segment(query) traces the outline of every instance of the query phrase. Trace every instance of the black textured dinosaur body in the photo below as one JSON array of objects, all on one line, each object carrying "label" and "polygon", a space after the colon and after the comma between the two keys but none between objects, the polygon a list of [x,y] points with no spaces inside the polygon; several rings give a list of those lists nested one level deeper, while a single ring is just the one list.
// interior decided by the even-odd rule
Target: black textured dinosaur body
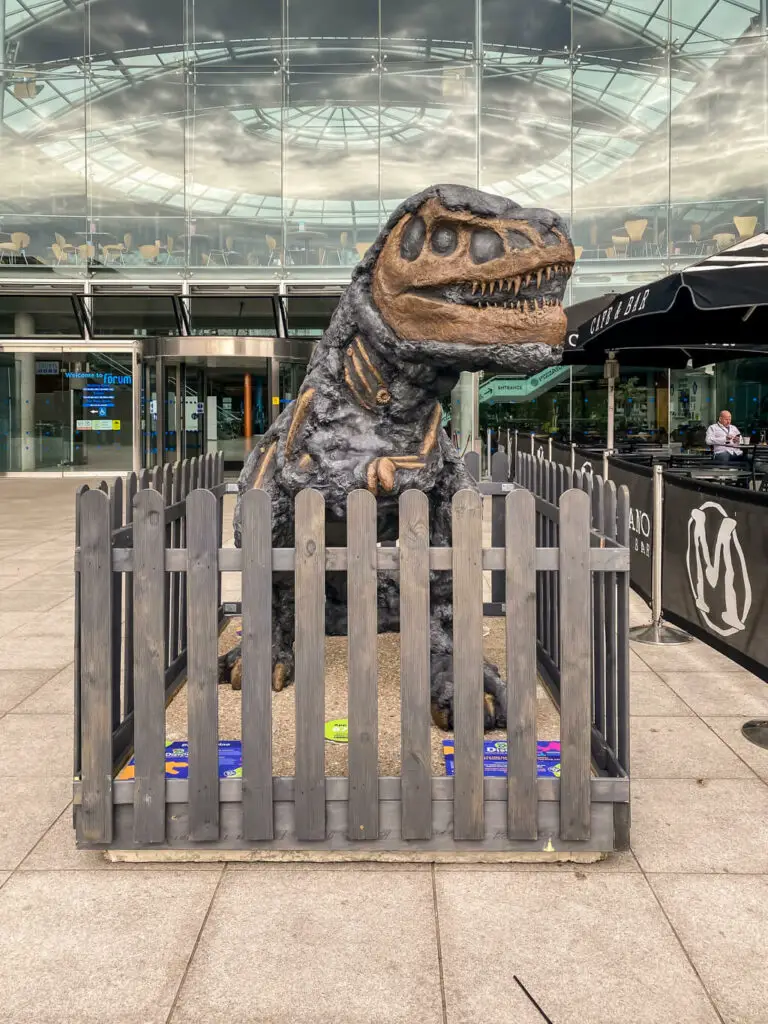
[{"label": "black textured dinosaur body", "polygon": [[[548,210],[524,209],[506,199],[459,186],[433,186],[401,205],[358,265],[326,331],[316,347],[298,397],[273,424],[247,462],[239,480],[240,495],[257,486],[271,495],[273,546],[294,546],[294,497],[306,486],[319,490],[326,500],[328,544],[344,546],[346,538],[346,501],[351,490],[365,487],[377,496],[378,540],[394,540],[398,534],[398,497],[405,488],[418,488],[429,497],[431,546],[451,545],[451,499],[458,489],[475,486],[441,426],[441,397],[449,393],[462,371],[495,370],[527,374],[559,361],[565,326],[562,298],[574,254],[564,223]],[[443,728],[453,727],[451,573],[431,573],[431,690],[433,719]],[[280,689],[293,678],[293,578],[287,574],[275,577],[273,607],[273,688]],[[346,575],[327,573],[326,630],[329,635],[346,634]],[[506,690],[495,666],[485,663],[485,728],[502,727],[506,720]],[[379,633],[399,630],[398,574],[379,573]],[[222,677],[240,686],[239,650],[222,659]],[[240,500],[235,513],[235,542],[240,545]]]}]

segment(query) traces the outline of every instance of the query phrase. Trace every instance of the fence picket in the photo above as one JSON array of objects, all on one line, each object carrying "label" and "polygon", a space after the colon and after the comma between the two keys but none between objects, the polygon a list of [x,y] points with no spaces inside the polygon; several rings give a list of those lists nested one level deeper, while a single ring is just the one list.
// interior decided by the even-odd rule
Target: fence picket
[{"label": "fence picket", "polygon": [[560,510],[560,540],[559,567],[561,583],[560,619],[561,629],[561,800],[560,804],[561,838],[567,840],[585,840],[590,836],[591,669],[590,656],[590,577],[589,558],[590,536],[590,501],[587,492],[571,489],[562,496]]},{"label": "fence picket", "polygon": [[[617,754],[617,726],[616,719],[617,697],[617,675],[618,671],[616,645],[617,598],[616,590],[617,573],[594,574],[603,578],[605,619],[603,640],[605,647],[604,705],[602,718],[596,722],[598,728],[612,750]],[[607,538],[616,539],[616,485],[610,481],[605,486],[605,494],[602,531]]]},{"label": "fence picket", "polygon": [[216,595],[218,554],[216,520],[216,500],[210,491],[194,490],[187,499],[187,526],[188,632],[189,646],[188,669],[189,797],[189,837],[196,841],[215,840],[219,834],[218,726],[217,709],[217,618]]},{"label": "fence picket", "polygon": [[[169,639],[171,607],[171,573],[164,574],[163,585],[163,612],[164,632],[165,640]],[[173,492],[173,466],[169,463],[163,467],[162,492],[164,507],[168,507],[172,504]],[[168,548],[172,547],[172,535],[171,524],[167,523],[165,530],[165,546]],[[164,662],[166,667],[170,665],[171,657],[170,643],[166,642],[164,649]]]},{"label": "fence picket", "polygon": [[[617,575],[617,589],[616,628],[615,633],[617,672],[617,749],[618,761],[629,776],[630,770],[630,691],[629,648],[629,570]],[[629,547],[630,539],[630,495],[626,485],[622,485],[618,490],[617,501],[617,540],[622,546]],[[627,819],[627,830],[630,823]]]},{"label": "fence picket", "polygon": [[462,490],[454,495],[452,503],[453,538],[452,560],[453,574],[453,638],[455,757],[454,806],[454,839],[482,839],[484,834],[483,775],[483,662],[482,639],[482,503],[480,495],[474,491]]},{"label": "fence picket", "polygon": [[272,790],[272,548],[271,499],[267,492],[256,489],[245,493],[242,504],[243,546],[242,599],[242,769],[243,829],[245,838],[252,840],[271,840],[274,834]]},{"label": "fence picket", "polygon": [[464,457],[464,462],[466,470],[475,481],[480,481],[481,477],[481,466],[480,455],[474,451],[468,451]]},{"label": "fence picket", "polygon": [[[190,483],[190,460],[184,459],[181,466],[181,489],[180,496],[185,502],[184,513],[179,522],[179,545],[183,550],[187,545],[187,505],[186,500],[191,490]],[[187,649],[187,573],[181,573],[179,577],[179,647],[182,652]]]},{"label": "fence picket", "polygon": [[[134,705],[133,653],[134,649],[134,637],[133,633],[134,625],[133,580],[132,573],[128,572],[125,576],[125,617],[123,663],[123,693],[124,713],[126,717],[133,711]],[[138,475],[133,472],[127,477],[125,503],[125,522],[127,526],[132,525],[133,521],[133,502],[138,490]]]},{"label": "fence picket", "polygon": [[536,687],[537,683],[535,631],[536,620],[535,523],[535,502],[532,493],[518,489],[506,496],[506,626],[508,769],[508,838],[513,839],[537,839]]},{"label": "fence picket", "polygon": [[378,839],[378,719],[377,686],[377,529],[376,500],[370,492],[356,489],[348,496],[347,513],[348,578],[348,706],[349,788],[348,837],[354,840]]},{"label": "fence picket", "polygon": [[[121,656],[123,579],[122,574],[114,572],[111,579],[112,595],[112,662],[111,669],[112,691],[112,718],[113,730],[119,726],[121,719]],[[119,529],[123,526],[123,481],[121,477],[117,477],[109,489],[111,526],[113,531]]]},{"label": "fence picket", "polygon": [[[592,668],[593,680],[592,687],[593,701],[592,716],[595,724],[604,736],[605,699],[607,674],[606,669],[606,590],[604,573],[594,573],[592,580],[592,627],[593,631],[592,650]],[[592,528],[603,535],[605,514],[605,485],[601,476],[593,475],[593,485],[591,497],[591,517]]]},{"label": "fence picket", "polygon": [[134,645],[135,731],[134,841],[138,843],[161,843],[165,837],[165,691],[164,687],[165,639],[163,608],[165,580],[164,563],[165,533],[163,496],[155,490],[144,490],[135,495],[133,509],[133,536],[134,558],[133,589],[134,625],[138,642]]},{"label": "fence picket", "polygon": [[[75,778],[79,778],[81,774],[81,577],[80,572],[76,572],[74,583],[74,642],[73,659],[74,693],[73,772]],[[89,490],[88,484],[83,484],[76,490],[75,509],[75,545],[77,550],[80,546],[80,518],[81,496]]]},{"label": "fence picket", "polygon": [[82,494],[80,500],[80,570],[82,783],[81,834],[85,841],[110,843],[113,832],[112,783],[112,629],[111,515],[109,498],[102,490],[91,490]]},{"label": "fence picket", "polygon": [[322,495],[312,488],[298,492],[295,504],[295,588],[296,730],[296,835],[301,840],[321,840],[325,838],[324,717],[325,623],[325,505]]},{"label": "fence picket", "polygon": [[425,493],[408,489],[399,498],[400,562],[400,605],[401,755],[402,811],[401,832],[403,839],[430,839],[432,834],[430,726],[430,639],[429,544],[429,503]]},{"label": "fence picket", "polygon": [[[170,589],[170,603],[168,645],[168,659],[171,664],[175,661],[179,653],[179,619],[181,574],[177,572],[169,573]],[[182,485],[181,462],[176,462],[173,466],[171,497],[171,504],[177,504],[181,501]],[[181,518],[172,521],[170,528],[170,547],[177,550],[180,546],[180,540]]]}]

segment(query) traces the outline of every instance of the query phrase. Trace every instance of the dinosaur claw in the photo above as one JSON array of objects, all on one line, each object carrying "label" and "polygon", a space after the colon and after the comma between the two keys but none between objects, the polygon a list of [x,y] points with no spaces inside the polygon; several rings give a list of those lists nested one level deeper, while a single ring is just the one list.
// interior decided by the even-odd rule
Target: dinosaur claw
[{"label": "dinosaur claw", "polygon": [[287,668],[285,664],[279,662],[274,665],[272,679],[272,690],[279,693],[285,686],[287,681]]}]

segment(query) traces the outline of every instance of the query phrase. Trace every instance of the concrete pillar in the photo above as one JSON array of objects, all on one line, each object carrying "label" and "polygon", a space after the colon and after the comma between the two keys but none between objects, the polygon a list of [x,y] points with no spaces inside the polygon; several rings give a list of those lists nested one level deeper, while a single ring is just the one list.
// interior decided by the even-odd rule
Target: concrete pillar
[{"label": "concrete pillar", "polygon": [[457,445],[460,451],[476,451],[479,440],[478,374],[462,372],[459,381],[452,391],[451,398],[451,428],[457,439]]},{"label": "concrete pillar", "polygon": [[[35,353],[16,353],[15,358],[18,402],[19,406],[19,455],[18,466],[23,471],[32,471],[36,468],[35,433]],[[30,337],[34,335],[34,320],[31,314],[21,312],[14,315],[14,334],[20,337]]]}]

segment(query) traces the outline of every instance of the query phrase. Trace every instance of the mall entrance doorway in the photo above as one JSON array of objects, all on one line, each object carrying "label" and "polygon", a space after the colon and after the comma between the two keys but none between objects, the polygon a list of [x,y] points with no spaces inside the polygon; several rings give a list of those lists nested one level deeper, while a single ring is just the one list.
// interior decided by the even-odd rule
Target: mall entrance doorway
[{"label": "mall entrance doorway", "polygon": [[[280,413],[296,396],[306,373],[311,344],[278,341],[269,354],[153,354],[145,354],[142,366],[142,465],[149,467],[218,451],[224,452],[225,471],[233,475],[239,473],[248,455]],[[197,339],[184,338],[187,347]],[[272,339],[252,339],[263,343]]]}]

